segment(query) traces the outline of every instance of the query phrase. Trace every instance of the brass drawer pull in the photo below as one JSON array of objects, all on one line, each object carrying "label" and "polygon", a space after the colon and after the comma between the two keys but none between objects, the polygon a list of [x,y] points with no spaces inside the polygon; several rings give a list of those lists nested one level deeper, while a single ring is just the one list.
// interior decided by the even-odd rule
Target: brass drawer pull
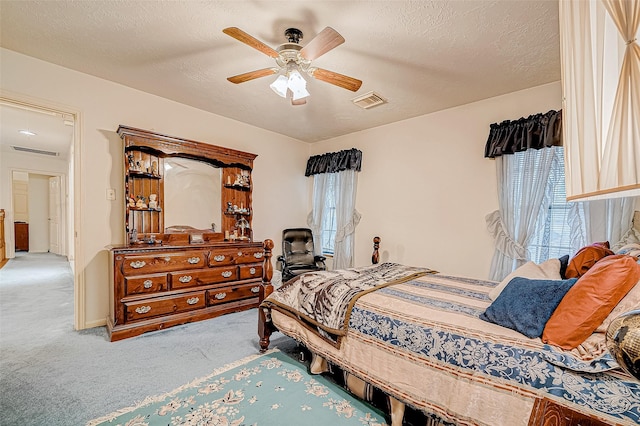
[{"label": "brass drawer pull", "polygon": [[200,258],[198,257],[192,257],[187,260],[189,264],[196,264],[200,262]]},{"label": "brass drawer pull", "polygon": [[192,277],[190,276],[182,276],[178,278],[181,283],[187,283],[191,281],[192,279]]},{"label": "brass drawer pull", "polygon": [[148,313],[151,309],[151,307],[149,306],[140,306],[135,309],[135,312],[139,314],[144,314]]},{"label": "brass drawer pull", "polygon": [[130,263],[130,266],[135,269],[138,269],[143,267],[147,264],[146,263],[145,261],[134,261]]},{"label": "brass drawer pull", "polygon": [[260,287],[261,286],[254,286],[256,287],[252,287],[251,290],[252,293],[259,293]]},{"label": "brass drawer pull", "polygon": [[224,271],[221,273],[222,277],[227,278],[231,277],[233,273],[234,272],[228,271]]},{"label": "brass drawer pull", "polygon": [[145,289],[147,289],[151,288],[153,283],[152,280],[145,280],[143,283]]},{"label": "brass drawer pull", "polygon": [[257,252],[253,254],[256,259],[259,259],[263,257],[264,253],[262,252]]},{"label": "brass drawer pull", "polygon": [[256,273],[256,269],[253,267],[249,269],[250,274],[252,274],[252,275]]},{"label": "brass drawer pull", "polygon": [[187,299],[186,303],[190,305],[193,305],[199,302],[199,297],[193,297],[188,299]]},{"label": "brass drawer pull", "polygon": [[213,258],[215,262],[220,262],[224,260],[225,260],[225,256],[223,255],[217,255]]},{"label": "brass drawer pull", "polygon": [[225,298],[226,297],[226,293],[222,292],[223,293],[218,293],[214,296],[217,300],[221,300]]}]

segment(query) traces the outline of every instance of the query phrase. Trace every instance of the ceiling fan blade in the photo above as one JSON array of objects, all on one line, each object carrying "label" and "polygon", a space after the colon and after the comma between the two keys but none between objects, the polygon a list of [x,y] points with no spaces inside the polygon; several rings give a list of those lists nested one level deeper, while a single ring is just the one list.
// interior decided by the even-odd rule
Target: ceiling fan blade
[{"label": "ceiling fan blade", "polygon": [[304,58],[311,61],[317,58],[336,47],[345,42],[345,39],[331,27],[327,27],[318,34],[307,44],[300,50],[299,54]]},{"label": "ceiling fan blade", "polygon": [[277,58],[280,54],[278,52],[257,39],[240,29],[236,27],[231,27],[223,29],[223,33],[224,33],[249,46],[273,58]]},{"label": "ceiling fan blade", "polygon": [[233,83],[237,84],[241,83],[255,79],[272,75],[279,71],[275,68],[266,68],[264,69],[257,70],[226,78],[227,80]]},{"label": "ceiling fan blade", "polygon": [[357,79],[334,72],[319,68],[314,68],[309,74],[314,78],[346,89],[355,92],[361,87],[362,81]]}]

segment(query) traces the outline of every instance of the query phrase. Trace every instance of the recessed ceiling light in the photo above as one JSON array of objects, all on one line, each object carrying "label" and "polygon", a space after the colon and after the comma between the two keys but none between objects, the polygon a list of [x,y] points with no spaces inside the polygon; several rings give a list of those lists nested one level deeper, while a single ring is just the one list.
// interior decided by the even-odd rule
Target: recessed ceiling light
[{"label": "recessed ceiling light", "polygon": [[29,136],[33,136],[37,135],[37,134],[31,131],[27,130],[19,130],[19,133]]}]

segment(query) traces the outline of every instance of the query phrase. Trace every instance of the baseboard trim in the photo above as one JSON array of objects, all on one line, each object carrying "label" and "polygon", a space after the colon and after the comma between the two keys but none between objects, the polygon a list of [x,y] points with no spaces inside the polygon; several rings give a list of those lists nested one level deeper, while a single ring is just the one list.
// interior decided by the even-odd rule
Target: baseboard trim
[{"label": "baseboard trim", "polygon": [[95,327],[106,326],[107,323],[106,318],[105,319],[92,321],[90,322],[85,322],[85,326],[84,329],[95,328]]}]

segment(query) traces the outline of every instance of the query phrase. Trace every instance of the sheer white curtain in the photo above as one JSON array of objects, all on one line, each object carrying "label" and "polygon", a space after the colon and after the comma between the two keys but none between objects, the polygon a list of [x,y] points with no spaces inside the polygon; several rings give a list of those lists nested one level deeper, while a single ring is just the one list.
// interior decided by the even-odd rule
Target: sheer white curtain
[{"label": "sheer white curtain", "polygon": [[[489,279],[499,281],[528,259],[527,246],[535,231],[539,213],[547,210],[551,199],[552,187],[549,183],[549,175],[554,165],[558,160],[557,150],[562,148],[556,147],[550,147],[538,150],[532,149],[510,155],[503,155],[495,159],[498,183],[499,210],[493,212],[486,216],[487,228],[495,240],[495,250],[491,266]],[[525,156],[524,161],[520,161],[519,156]]]},{"label": "sheer white curtain", "polygon": [[[355,204],[357,188],[357,172],[353,170],[346,170],[334,173],[322,173],[314,175],[313,208],[308,217],[307,222],[313,233],[316,249],[321,252],[323,234],[328,205],[335,206],[335,220],[336,230],[334,242],[333,269],[342,269],[352,267],[354,262],[355,229],[359,222],[361,217],[360,213],[355,209]],[[328,201],[327,197],[335,197]],[[323,254],[319,252],[315,254]]]},{"label": "sheer white curtain", "polygon": [[325,207],[326,206],[325,199],[328,192],[328,180],[329,174],[325,173],[322,173],[313,175],[313,209],[309,214],[307,220],[308,225],[312,231],[314,242],[314,254],[318,255],[322,255],[322,226]]},{"label": "sheer white curtain", "polygon": [[344,170],[336,174],[335,190],[336,202],[336,229],[333,264],[335,269],[342,269],[354,266],[354,257],[355,229],[361,219],[361,215],[355,208],[357,185],[357,179],[358,173],[354,170]]},{"label": "sheer white curtain", "polygon": [[640,0],[563,0],[559,2],[563,93],[563,126],[567,181],[567,198],[571,200],[605,198],[616,196],[640,195],[640,150],[637,145],[640,138],[640,47],[638,43],[640,28]]},{"label": "sheer white curtain", "polygon": [[612,247],[631,229],[635,207],[636,197],[622,197],[618,198],[573,203],[570,210],[568,220],[572,230],[572,242],[573,254],[583,246],[597,242],[608,241]]}]

